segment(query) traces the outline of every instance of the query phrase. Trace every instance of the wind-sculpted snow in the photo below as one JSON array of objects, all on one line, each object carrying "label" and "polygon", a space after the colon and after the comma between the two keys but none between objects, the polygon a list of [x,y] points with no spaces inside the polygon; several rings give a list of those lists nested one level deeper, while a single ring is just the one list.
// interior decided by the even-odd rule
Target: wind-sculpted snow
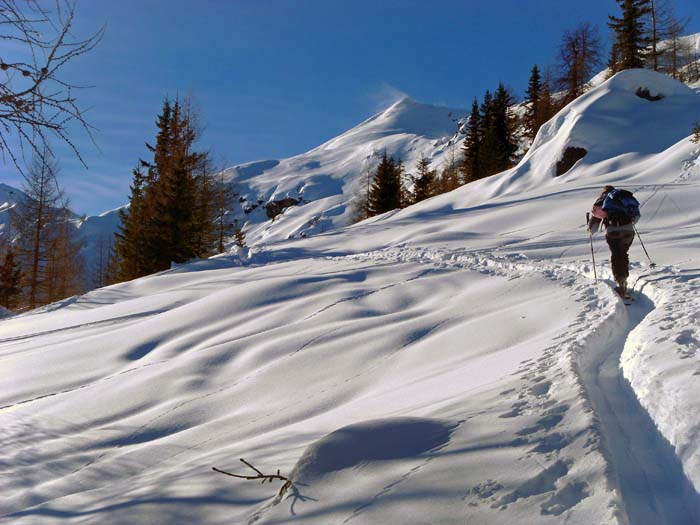
[{"label": "wind-sculpted snow", "polygon": [[[699,96],[672,90],[652,72],[633,72],[603,84],[574,103],[547,127],[538,148],[519,167],[410,207],[353,225],[304,238],[285,239],[270,228],[267,243],[104,289],[0,322],[0,461],[0,523],[254,523],[409,523],[641,524],[694,522],[700,485],[700,452],[697,447],[700,391],[697,323],[700,239],[700,146],[691,143],[683,119],[700,110]],[[601,236],[588,239],[583,216],[607,182],[631,189],[642,203],[642,219],[637,225],[651,260],[636,239],[630,252],[635,304],[626,308],[612,292],[608,248]],[[212,466],[239,473],[241,456],[265,472],[281,471],[296,482],[282,495],[276,485],[245,482],[210,472]],[[585,138],[590,152],[563,177],[553,178],[549,170],[571,137]],[[638,143],[635,130],[624,144],[624,126],[648,128],[654,122],[659,138]],[[664,88],[667,96],[656,103],[637,98],[635,85]],[[306,205],[282,213],[278,224],[298,228]],[[305,157],[307,172],[325,168]],[[607,106],[615,120],[603,119]]]},{"label": "wind-sculpted snow", "polygon": [[[573,382],[554,378],[546,389],[541,376],[551,370],[571,370],[556,340],[575,316],[575,308],[553,322],[544,309],[532,310],[539,301],[554,309],[566,309],[571,291],[550,280],[553,274],[523,276],[483,257],[471,263],[455,264],[390,253],[345,258],[317,259],[310,269],[306,261],[160,277],[160,293],[137,296],[138,282],[91,293],[90,301],[39,315],[45,325],[33,339],[15,338],[29,329],[22,317],[3,323],[3,364],[8,371],[0,415],[4,431],[3,466],[23,462],[20,473],[3,481],[5,520],[38,523],[58,517],[69,522],[92,516],[103,522],[173,519],[181,505],[195,505],[184,515],[215,523],[250,514],[264,520],[290,519],[290,504],[303,523],[326,523],[353,517],[360,522],[380,522],[402,507],[420,523],[430,514],[454,520],[470,511],[487,516],[501,510],[477,504],[464,494],[483,481],[483,460],[505,466],[521,457],[530,467],[498,477],[504,487],[526,482],[553,453],[568,458],[570,473],[552,486],[564,490],[570,482],[592,487],[596,482],[572,463],[584,452],[602,477],[603,457],[585,445],[594,436]],[[307,445],[342,427],[342,422],[363,424],[349,428],[357,439],[357,469],[345,468],[320,483],[302,483],[273,509],[250,504],[265,499],[258,488],[210,476],[209,463],[228,468],[233,456],[291,472]],[[508,503],[533,521],[548,516],[530,498],[552,499],[551,489]],[[601,485],[597,496],[579,500],[586,516],[597,515],[613,498]],[[139,319],[125,316],[145,309],[154,313]],[[453,499],[456,505],[434,507],[435,500]],[[218,501],[225,488],[236,505]],[[516,402],[523,413],[503,418]],[[99,307],[100,296],[122,299]],[[334,446],[321,439],[315,452]],[[513,330],[498,332],[503,322],[511,323]],[[207,504],[191,504],[194,493]],[[51,332],[46,328],[57,323],[64,328]],[[335,454],[336,461],[356,463]],[[361,423],[379,418],[386,423]],[[88,493],[81,488],[96,483]]]}]

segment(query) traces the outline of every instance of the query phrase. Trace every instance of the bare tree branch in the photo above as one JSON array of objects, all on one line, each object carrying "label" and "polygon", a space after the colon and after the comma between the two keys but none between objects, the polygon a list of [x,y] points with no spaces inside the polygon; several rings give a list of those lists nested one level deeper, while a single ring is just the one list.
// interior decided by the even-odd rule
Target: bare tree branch
[{"label": "bare tree branch", "polygon": [[38,0],[0,0],[0,39],[6,42],[0,53],[0,151],[3,161],[10,160],[23,175],[22,163],[26,163],[26,153],[42,155],[51,134],[69,146],[84,166],[84,161],[74,142],[68,138],[68,126],[75,122],[82,127],[92,140],[92,128],[87,122],[74,94],[74,90],[82,87],[61,78],[61,69],[70,61],[92,50],[101,39],[105,30],[104,26],[86,39],[75,39],[71,32],[75,14],[75,0],[56,0],[54,9],[50,10],[42,6]]},{"label": "bare tree branch", "polygon": [[273,480],[279,480],[285,482],[280,490],[280,494],[284,493],[292,484],[292,481],[288,478],[280,474],[280,470],[278,469],[276,474],[264,474],[258,469],[241,457],[240,461],[254,471],[257,475],[244,475],[231,473],[214,467],[211,468],[216,472],[236,478],[248,480],[262,480],[262,485],[266,482],[272,483]]}]

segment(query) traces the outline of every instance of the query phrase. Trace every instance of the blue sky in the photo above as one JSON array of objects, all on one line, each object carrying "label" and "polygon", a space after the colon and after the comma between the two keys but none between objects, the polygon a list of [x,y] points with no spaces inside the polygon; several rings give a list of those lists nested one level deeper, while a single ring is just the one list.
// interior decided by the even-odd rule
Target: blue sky
[{"label": "blue sky", "polygon": [[[553,65],[562,33],[584,20],[598,26],[607,47],[607,15],[618,11],[614,0],[370,0],[78,0],[75,34],[82,37],[106,23],[106,35],[95,50],[73,62],[66,71],[71,81],[94,86],[78,94],[89,120],[98,130],[94,135],[97,148],[77,129],[73,136],[88,165],[87,171],[64,147],[57,148],[62,180],[76,212],[96,214],[127,202],[131,170],[146,153],[144,142],[153,142],[157,114],[166,95],[191,95],[199,108],[204,131],[201,144],[221,166],[268,158],[281,158],[306,151],[348,129],[405,94],[423,102],[463,107],[502,81],[522,97],[532,64]],[[691,15],[698,0],[673,0],[678,14]],[[0,165],[0,181],[19,186],[14,168]],[[700,32],[700,20],[692,19],[687,32]]]}]

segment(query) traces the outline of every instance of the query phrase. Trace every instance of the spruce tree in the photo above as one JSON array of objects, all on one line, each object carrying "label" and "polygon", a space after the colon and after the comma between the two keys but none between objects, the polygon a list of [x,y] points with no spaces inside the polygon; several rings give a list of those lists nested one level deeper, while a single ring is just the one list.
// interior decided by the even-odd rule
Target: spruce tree
[{"label": "spruce tree", "polygon": [[495,157],[496,163],[494,172],[489,174],[497,173],[511,167],[513,163],[513,158],[517,149],[517,145],[514,134],[517,126],[517,122],[514,115],[510,112],[510,106],[514,104],[515,100],[510,91],[506,89],[504,85],[500,83],[494,95],[493,102],[493,118],[492,123],[497,143],[497,148],[495,152]]},{"label": "spruce tree", "polygon": [[136,168],[132,172],[133,181],[131,187],[131,194],[128,209],[120,209],[118,213],[121,221],[119,228],[115,236],[115,251],[111,261],[113,265],[109,272],[112,282],[116,282],[130,280],[150,273],[150,267],[146,260],[146,244],[149,239],[147,228],[150,217],[146,210],[145,193],[146,178],[140,168]]},{"label": "spruce tree", "polygon": [[412,176],[407,173],[402,159],[399,158],[396,162],[396,176],[398,177],[400,185],[400,208],[404,208],[412,204],[412,194],[409,188],[409,186]]},{"label": "spruce tree", "polygon": [[479,167],[479,179],[498,172],[498,159],[497,161],[499,147],[496,132],[495,115],[493,97],[488,89],[484,95],[480,108],[481,131],[480,136]]},{"label": "spruce tree", "polygon": [[234,244],[240,248],[246,247],[246,241],[245,234],[242,227],[239,223],[237,219],[234,219],[233,223],[234,237]]},{"label": "spruce tree", "polygon": [[152,219],[148,257],[153,263],[153,272],[169,268],[171,262],[181,263],[199,255],[196,247],[198,236],[196,214],[198,190],[195,172],[204,155],[192,151],[196,135],[180,102],[176,100],[170,109],[170,121],[162,127],[156,142],[154,162],[148,166],[153,169],[156,177],[153,186],[149,187],[153,199],[154,215]]},{"label": "spruce tree", "polygon": [[216,245],[215,226],[215,194],[208,168],[207,155],[194,149],[198,134],[189,103],[182,104],[178,99],[171,103],[166,97],[156,123],[158,130],[155,145],[147,144],[147,148],[153,155],[153,161],[140,160],[140,169],[134,170],[134,178],[128,211],[120,211],[121,226],[116,238],[115,260],[119,267],[118,274],[120,280],[131,279],[166,269],[174,262],[184,262],[192,258],[206,256],[212,253]]},{"label": "spruce tree", "polygon": [[538,130],[541,119],[542,100],[543,90],[542,78],[538,66],[535,64],[532,68],[525,99],[526,107],[525,120],[525,124],[527,135],[530,140],[534,140]]},{"label": "spruce tree", "polygon": [[646,50],[651,42],[646,30],[646,20],[651,12],[650,0],[616,0],[621,10],[621,16],[617,17],[610,15],[608,25],[614,31],[614,40],[611,57],[609,64],[613,73],[627,69],[644,67],[644,58]]},{"label": "spruce tree", "polygon": [[416,168],[417,175],[414,179],[411,203],[416,203],[431,197],[435,195],[435,171],[430,169],[430,160],[423,155],[421,155]]},{"label": "spruce tree", "polygon": [[489,176],[512,167],[514,156],[517,150],[517,144],[515,136],[515,131],[517,127],[517,119],[512,113],[510,107],[516,102],[511,93],[501,82],[492,96],[490,90],[485,93],[484,98],[479,110],[480,116],[480,129],[478,147],[478,178]]},{"label": "spruce tree", "polygon": [[372,216],[384,213],[401,207],[401,180],[397,169],[396,162],[393,157],[388,157],[386,151],[384,151],[382,158],[375,172],[373,180],[370,187],[368,202],[368,215]]},{"label": "spruce tree", "polygon": [[467,125],[467,133],[463,142],[462,183],[467,183],[481,178],[480,148],[482,137],[482,125],[481,116],[477,99],[475,98],[472,104],[471,112],[468,118]]},{"label": "spruce tree", "polygon": [[22,291],[20,284],[22,279],[22,272],[19,261],[16,257],[13,248],[9,247],[5,254],[4,259],[0,268],[0,305],[11,310],[15,308],[18,303],[18,299]]}]

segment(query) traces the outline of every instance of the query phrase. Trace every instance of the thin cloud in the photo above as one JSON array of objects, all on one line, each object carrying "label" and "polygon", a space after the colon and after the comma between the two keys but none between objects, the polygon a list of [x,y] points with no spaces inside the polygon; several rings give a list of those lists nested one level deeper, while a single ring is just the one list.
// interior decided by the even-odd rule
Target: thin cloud
[{"label": "thin cloud", "polygon": [[369,93],[368,96],[372,103],[374,111],[381,111],[397,101],[408,96],[410,96],[398,88],[384,81],[378,89]]}]

